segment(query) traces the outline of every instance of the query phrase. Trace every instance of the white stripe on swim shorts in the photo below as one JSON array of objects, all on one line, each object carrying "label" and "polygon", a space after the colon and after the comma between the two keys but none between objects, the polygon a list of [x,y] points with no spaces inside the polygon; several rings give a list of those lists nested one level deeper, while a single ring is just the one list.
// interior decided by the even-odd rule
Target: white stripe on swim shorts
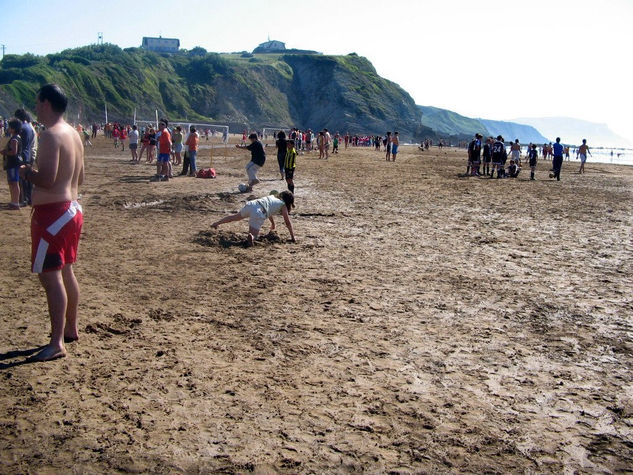
[{"label": "white stripe on swim shorts", "polygon": [[59,218],[47,228],[47,232],[54,236],[69,222],[75,217],[77,213],[82,211],[81,205],[75,201],[72,201],[67,211]]},{"label": "white stripe on swim shorts", "polygon": [[32,271],[35,273],[43,273],[43,268],[44,262],[49,245],[49,243],[42,238],[39,243],[38,246],[35,258],[33,263],[33,267]]}]

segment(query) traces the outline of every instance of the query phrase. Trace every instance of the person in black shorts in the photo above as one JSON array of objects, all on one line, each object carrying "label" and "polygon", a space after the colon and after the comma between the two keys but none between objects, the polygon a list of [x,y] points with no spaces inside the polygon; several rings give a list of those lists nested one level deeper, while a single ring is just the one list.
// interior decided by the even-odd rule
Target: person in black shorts
[{"label": "person in black shorts", "polygon": [[535,171],[537,163],[537,159],[538,155],[537,148],[535,144],[532,144],[531,148],[528,153],[529,163],[529,164],[531,171],[530,176],[530,180],[535,180]]},{"label": "person in black shorts", "polygon": [[504,176],[505,172],[504,166],[507,159],[507,154],[502,136],[500,134],[495,141],[492,146],[492,171],[490,177],[493,179],[495,167],[497,171],[497,178],[501,178]]},{"label": "person in black shorts", "polygon": [[483,159],[483,174],[487,177],[490,173],[490,164],[492,160],[492,150],[493,138],[489,136],[486,142],[483,147],[483,151],[482,155]]},{"label": "person in black shorts", "polygon": [[276,145],[277,149],[277,157],[281,179],[284,180],[284,166],[285,158],[287,150],[287,144],[286,135],[284,131],[279,131],[277,135]]}]

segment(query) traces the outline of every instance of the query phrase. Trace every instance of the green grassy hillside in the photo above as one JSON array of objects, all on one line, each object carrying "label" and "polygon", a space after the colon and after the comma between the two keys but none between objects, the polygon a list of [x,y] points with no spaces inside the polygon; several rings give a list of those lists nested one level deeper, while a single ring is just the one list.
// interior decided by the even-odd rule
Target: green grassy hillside
[{"label": "green grassy hillside", "polygon": [[441,135],[458,136],[466,136],[471,137],[476,133],[487,134],[487,129],[479,120],[466,117],[451,111],[429,106],[417,106],[421,114],[421,123],[426,126],[430,127]]},{"label": "green grassy hillside", "polygon": [[412,98],[397,85],[380,77],[367,59],[355,55],[333,56],[302,54],[224,54],[208,53],[200,48],[174,55],[159,54],[136,48],[123,49],[107,44],[83,47],[41,57],[30,55],[7,55],[0,64],[0,115],[10,115],[16,107],[23,105],[32,111],[36,91],[43,83],[56,82],[66,90],[71,100],[67,115],[70,120],[84,122],[103,121],[106,102],[109,120],[131,122],[136,107],[138,118],[153,118],[157,108],[160,115],[173,119],[217,122],[251,129],[266,126],[294,126],[316,130],[324,127],[341,132],[383,134],[388,130],[399,130],[405,139],[435,136],[432,131],[420,124],[418,111]]}]

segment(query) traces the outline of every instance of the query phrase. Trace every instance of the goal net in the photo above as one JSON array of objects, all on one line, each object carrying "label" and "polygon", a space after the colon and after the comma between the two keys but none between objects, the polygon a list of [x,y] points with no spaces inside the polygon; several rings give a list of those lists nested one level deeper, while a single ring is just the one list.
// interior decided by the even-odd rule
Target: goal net
[{"label": "goal net", "polygon": [[275,145],[276,143],[278,132],[282,131],[286,134],[286,138],[289,138],[290,132],[290,127],[264,127],[262,131],[261,141],[266,145]]}]

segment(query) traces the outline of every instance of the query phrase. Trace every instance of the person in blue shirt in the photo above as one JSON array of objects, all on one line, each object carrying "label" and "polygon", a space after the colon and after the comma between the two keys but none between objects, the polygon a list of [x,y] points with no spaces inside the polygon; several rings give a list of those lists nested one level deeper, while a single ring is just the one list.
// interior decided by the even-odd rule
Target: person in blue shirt
[{"label": "person in blue shirt", "polygon": [[560,181],[560,175],[562,167],[563,161],[564,148],[560,141],[560,137],[556,137],[556,142],[553,146],[553,159],[552,163],[553,167],[553,173],[550,173],[550,178],[556,177],[557,181]]}]

